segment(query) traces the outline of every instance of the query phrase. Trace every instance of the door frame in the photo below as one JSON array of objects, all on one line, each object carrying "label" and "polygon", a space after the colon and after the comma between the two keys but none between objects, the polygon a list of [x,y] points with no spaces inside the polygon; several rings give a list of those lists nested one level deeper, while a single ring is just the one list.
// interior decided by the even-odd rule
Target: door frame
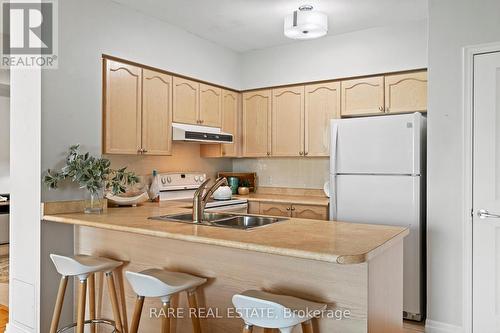
[{"label": "door frame", "polygon": [[464,167],[463,176],[463,186],[464,191],[463,202],[463,255],[463,311],[462,315],[463,319],[463,329],[464,333],[473,333],[473,282],[472,278],[473,274],[473,226],[472,222],[473,216],[473,137],[474,133],[473,129],[474,121],[474,56],[489,53],[500,52],[500,42],[482,44],[464,47],[463,50],[463,71],[462,75],[463,79],[463,124],[464,128],[463,155],[463,163]]}]

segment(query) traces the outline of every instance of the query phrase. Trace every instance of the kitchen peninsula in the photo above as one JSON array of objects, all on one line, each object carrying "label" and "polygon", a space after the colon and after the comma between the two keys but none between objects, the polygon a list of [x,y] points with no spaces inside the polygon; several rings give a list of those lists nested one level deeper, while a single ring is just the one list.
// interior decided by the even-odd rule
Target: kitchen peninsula
[{"label": "kitchen peninsula", "polygon": [[[45,206],[45,221],[75,225],[75,253],[100,255],[119,260],[125,263],[119,276],[121,301],[126,305],[125,323],[131,317],[135,295],[121,276],[125,270],[138,271],[153,267],[185,272],[208,278],[209,282],[197,292],[201,309],[217,309],[218,317],[208,315],[202,321],[203,332],[240,332],[242,321],[226,316],[233,295],[248,289],[258,289],[295,296],[328,304],[328,309],[350,314],[341,320],[322,318],[313,323],[319,332],[357,332],[383,333],[398,332],[402,331],[403,255],[403,239],[409,233],[408,229],[399,227],[331,222],[293,218],[285,221],[247,231],[208,226],[151,220],[150,217],[190,211],[172,202],[157,204],[150,203],[134,208],[108,208],[104,214],[94,215],[79,213],[58,214],[57,209],[50,208],[50,203]],[[150,310],[142,314],[141,328],[145,333],[158,329],[159,319],[150,317]],[[190,318],[176,318],[172,332],[189,332],[191,328]],[[111,317],[110,306],[103,297],[100,316]],[[173,300],[172,305],[187,309],[185,294]],[[145,309],[160,307],[159,300],[146,299]]]}]

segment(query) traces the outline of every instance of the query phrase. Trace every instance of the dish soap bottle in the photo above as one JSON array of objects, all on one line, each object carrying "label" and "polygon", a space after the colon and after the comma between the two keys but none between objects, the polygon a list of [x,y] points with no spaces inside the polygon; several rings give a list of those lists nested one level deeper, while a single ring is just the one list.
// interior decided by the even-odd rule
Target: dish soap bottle
[{"label": "dish soap bottle", "polygon": [[156,170],[153,170],[153,172],[152,176],[153,176],[151,185],[150,186],[148,192],[149,197],[151,201],[157,201],[159,194],[160,191],[159,178],[158,174]]}]

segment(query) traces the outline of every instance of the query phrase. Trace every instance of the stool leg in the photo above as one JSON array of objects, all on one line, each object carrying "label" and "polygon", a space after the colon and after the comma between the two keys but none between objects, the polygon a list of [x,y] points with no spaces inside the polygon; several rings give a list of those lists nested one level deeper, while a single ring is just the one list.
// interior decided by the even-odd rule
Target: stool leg
[{"label": "stool leg", "polygon": [[264,328],[264,333],[273,333],[276,331],[272,328]]},{"label": "stool leg", "polygon": [[253,331],[253,326],[251,325],[245,324],[243,328],[243,329],[242,333],[252,333]]},{"label": "stool leg", "polygon": [[199,316],[199,311],[197,303],[196,295],[196,291],[188,291],[187,293],[188,297],[188,301],[189,305],[191,318],[193,327],[193,333],[201,333],[201,328]]},{"label": "stool leg", "polygon": [[85,312],[86,296],[87,279],[82,279],[84,280],[79,280],[78,291],[78,298],[77,319],[77,328],[76,333],[83,333],[84,331]]},{"label": "stool leg", "polygon": [[144,302],[144,297],[142,296],[138,296],[136,300],[133,317],[132,316],[130,331],[129,329],[129,333],[137,333],[140,321],[142,311]]},{"label": "stool leg", "polygon": [[170,318],[169,313],[170,303],[168,302],[163,302],[162,307],[163,310],[165,315],[166,316],[162,317],[162,327],[161,332],[164,333],[170,333]]},{"label": "stool leg", "polygon": [[303,333],[313,333],[313,326],[311,320],[307,320],[309,321],[304,322],[301,324],[302,330]]},{"label": "stool leg", "polygon": [[112,308],[114,318],[116,327],[119,332],[121,333],[123,332],[121,319],[117,296],[116,291],[114,280],[112,272],[106,272],[106,277],[108,284],[108,290]]},{"label": "stool leg", "polygon": [[[88,289],[89,309],[89,319],[94,320],[92,319],[96,319],[95,300],[95,274],[91,274],[88,278]],[[96,328],[95,324],[91,324],[91,328],[90,332],[92,333],[96,333]]]},{"label": "stool leg", "polygon": [[61,278],[58,292],[55,306],[54,310],[50,329],[50,333],[56,333],[58,326],[64,299],[66,288],[68,280],[67,276],[62,276]]}]

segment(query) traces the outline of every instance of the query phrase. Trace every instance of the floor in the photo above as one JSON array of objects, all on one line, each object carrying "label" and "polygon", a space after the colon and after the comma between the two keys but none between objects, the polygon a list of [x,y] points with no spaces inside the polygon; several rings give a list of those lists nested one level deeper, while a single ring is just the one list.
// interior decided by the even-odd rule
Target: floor
[{"label": "floor", "polygon": [[4,333],[8,319],[8,308],[2,305],[0,305],[0,333]]},{"label": "floor", "polygon": [[425,332],[425,328],[424,323],[425,322],[419,323],[408,321],[404,321],[404,332],[402,333],[421,333]]}]

